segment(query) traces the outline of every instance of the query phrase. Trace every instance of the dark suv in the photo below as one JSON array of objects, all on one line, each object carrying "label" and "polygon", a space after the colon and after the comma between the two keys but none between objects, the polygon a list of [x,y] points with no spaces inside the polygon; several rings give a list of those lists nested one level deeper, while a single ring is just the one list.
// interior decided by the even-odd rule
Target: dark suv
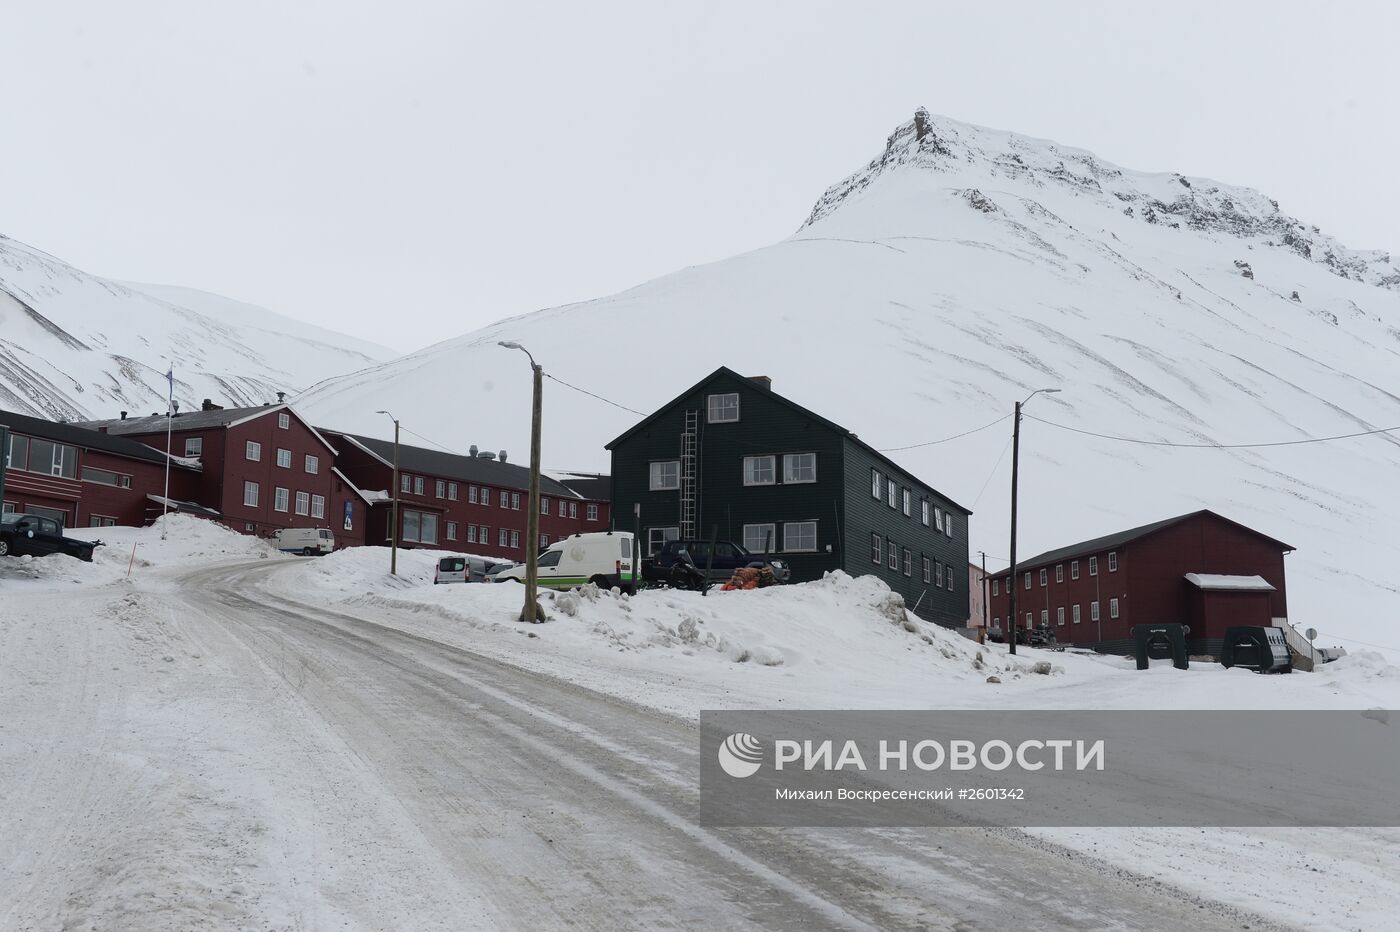
[{"label": "dark suv", "polygon": [[10,513],[0,519],[0,556],[65,554],[91,563],[94,549],[100,542],[77,540],[63,536],[62,527],[56,520],[35,515]]},{"label": "dark suv", "polygon": [[665,542],[651,559],[642,561],[642,576],[648,582],[663,583],[672,582],[671,571],[681,552],[686,551],[695,565],[702,571],[710,564],[710,580],[722,582],[729,580],[738,568],[770,566],[779,582],[786,582],[790,577],[790,567],[786,561],[761,554],[752,554],[739,545],[729,541],[715,541],[712,561],[710,554],[710,542],[706,540],[673,540]]}]

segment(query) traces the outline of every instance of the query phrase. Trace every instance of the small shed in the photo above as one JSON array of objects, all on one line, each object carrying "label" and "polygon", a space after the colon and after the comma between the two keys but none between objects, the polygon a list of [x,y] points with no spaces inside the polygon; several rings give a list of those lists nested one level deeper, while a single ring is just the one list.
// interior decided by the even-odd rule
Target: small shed
[{"label": "small shed", "polygon": [[1191,635],[1193,639],[1201,638],[1211,640],[1223,638],[1228,628],[1238,626],[1268,626],[1272,624],[1272,596],[1276,588],[1260,575],[1229,575],[1197,573],[1185,573],[1185,582],[1192,590],[1189,602],[1191,609]]}]

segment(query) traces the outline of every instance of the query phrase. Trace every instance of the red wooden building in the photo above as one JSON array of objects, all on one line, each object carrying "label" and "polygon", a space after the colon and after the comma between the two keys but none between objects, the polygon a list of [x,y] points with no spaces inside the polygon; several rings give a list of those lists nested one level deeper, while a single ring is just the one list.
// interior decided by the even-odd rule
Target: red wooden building
[{"label": "red wooden building", "polygon": [[1284,557],[1295,548],[1211,511],[1203,510],[1051,551],[1019,563],[1015,581],[1005,571],[992,577],[989,599],[993,629],[1009,630],[1009,585],[1018,585],[1017,627],[1049,625],[1059,642],[1117,654],[1132,650],[1131,630],[1135,625],[1180,622],[1190,626],[1189,645],[1194,654],[1217,655],[1226,628],[1238,625],[1268,625],[1287,616]]},{"label": "red wooden building", "polygon": [[[4,512],[30,512],[59,520],[65,527],[124,525],[140,526],[161,513],[166,474],[163,436],[159,450],[130,438],[0,410],[0,424],[10,427],[10,437],[5,454]],[[198,465],[176,461],[170,470],[170,498],[174,504],[189,507],[203,478]]]},{"label": "red wooden building", "polygon": [[[521,561],[526,555],[529,469],[489,454],[461,455],[400,444],[399,541],[402,547],[424,546]],[[605,477],[578,477],[567,484],[542,475],[539,529],[539,547],[574,533],[608,530],[610,518]],[[337,462],[344,474],[360,488],[387,491],[370,513],[367,542],[385,544],[389,543],[394,452],[393,442],[323,429],[339,451]]]},{"label": "red wooden building", "polygon": [[[206,400],[201,410],[178,413],[170,420],[172,454],[198,461],[202,468],[191,498],[232,529],[267,537],[281,527],[326,527],[335,532],[337,547],[363,544],[371,498],[335,468],[337,449],[288,405],[279,403],[249,408],[224,409]],[[84,425],[111,435],[165,448],[167,419],[163,413],[142,417],[93,422]]]}]

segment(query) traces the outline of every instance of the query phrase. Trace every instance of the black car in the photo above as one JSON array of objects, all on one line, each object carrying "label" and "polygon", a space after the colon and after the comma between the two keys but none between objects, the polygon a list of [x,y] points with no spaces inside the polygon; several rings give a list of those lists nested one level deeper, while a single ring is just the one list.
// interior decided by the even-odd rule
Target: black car
[{"label": "black car", "polygon": [[776,578],[782,583],[790,579],[791,569],[785,561],[762,554],[752,554],[739,545],[729,541],[715,541],[712,558],[709,540],[672,540],[664,543],[652,558],[642,562],[642,576],[650,583],[672,583],[672,569],[682,551],[687,551],[693,564],[703,571],[709,564],[711,580],[721,582],[729,580],[737,570],[746,567],[771,567]]},{"label": "black car", "polygon": [[7,556],[65,554],[91,563],[94,549],[101,541],[84,541],[62,536],[63,526],[53,519],[32,514],[5,514],[0,521],[0,556]]}]

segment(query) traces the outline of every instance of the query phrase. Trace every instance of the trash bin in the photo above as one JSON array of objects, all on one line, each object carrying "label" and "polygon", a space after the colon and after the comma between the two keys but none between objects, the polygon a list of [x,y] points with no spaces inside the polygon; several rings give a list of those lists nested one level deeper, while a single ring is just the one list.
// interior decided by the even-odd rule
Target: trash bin
[{"label": "trash bin", "polygon": [[1186,638],[1190,630],[1188,625],[1178,623],[1136,625],[1132,629],[1137,669],[1148,669],[1150,660],[1172,659],[1174,668],[1187,669],[1189,665],[1186,643]]},{"label": "trash bin", "polygon": [[1226,629],[1221,652],[1221,665],[1227,668],[1237,666],[1253,669],[1262,673],[1288,673],[1292,671],[1292,663],[1282,628],[1269,626],[1237,626]]}]

